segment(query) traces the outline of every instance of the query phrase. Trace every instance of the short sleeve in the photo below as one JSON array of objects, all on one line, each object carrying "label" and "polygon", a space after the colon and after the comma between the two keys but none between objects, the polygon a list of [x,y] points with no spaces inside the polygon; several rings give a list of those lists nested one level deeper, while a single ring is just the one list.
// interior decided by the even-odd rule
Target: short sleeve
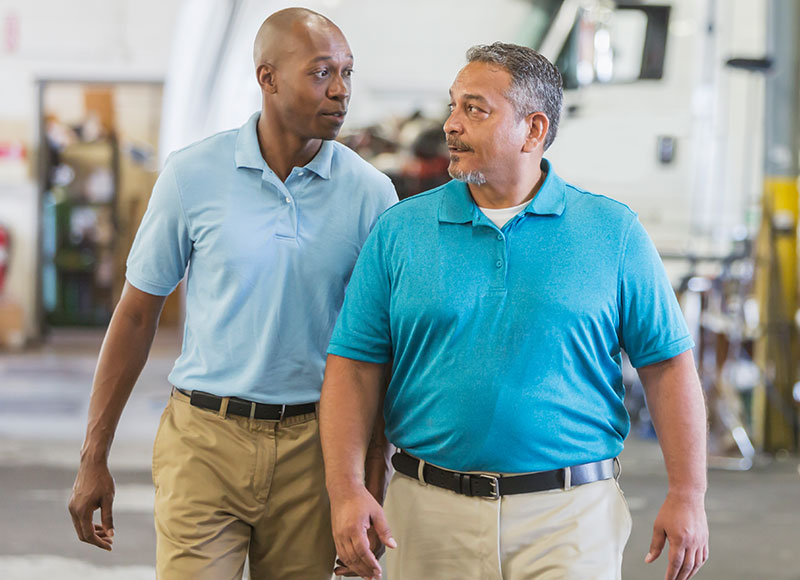
[{"label": "short sleeve", "polygon": [[656,249],[640,222],[635,217],[628,234],[620,267],[620,340],[622,348],[627,352],[633,366],[637,368],[666,360],[691,349],[694,345],[676,297]]},{"label": "short sleeve", "polygon": [[394,185],[391,180],[387,177],[386,179],[387,183],[384,189],[383,194],[384,201],[383,206],[380,211],[381,213],[390,207],[398,202],[398,196]]},{"label": "short sleeve", "polygon": [[156,182],[145,214],[136,235],[127,260],[126,279],[139,290],[158,296],[165,296],[171,293],[183,278],[191,256],[192,245],[173,163],[168,162]]},{"label": "short sleeve", "polygon": [[392,347],[389,314],[391,283],[385,252],[385,242],[381,234],[380,220],[367,239],[358,258],[346,291],[344,303],[333,332],[328,350],[330,354],[367,362],[382,363],[388,362],[392,356]]}]

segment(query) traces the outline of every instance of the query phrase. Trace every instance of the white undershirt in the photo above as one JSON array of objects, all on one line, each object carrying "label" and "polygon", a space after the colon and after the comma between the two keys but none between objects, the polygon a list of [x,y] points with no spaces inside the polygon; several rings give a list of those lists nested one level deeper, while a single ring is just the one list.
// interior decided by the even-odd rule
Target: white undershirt
[{"label": "white undershirt", "polygon": [[529,200],[519,205],[506,208],[494,209],[479,207],[479,208],[500,230],[509,221],[524,209],[530,202]]}]

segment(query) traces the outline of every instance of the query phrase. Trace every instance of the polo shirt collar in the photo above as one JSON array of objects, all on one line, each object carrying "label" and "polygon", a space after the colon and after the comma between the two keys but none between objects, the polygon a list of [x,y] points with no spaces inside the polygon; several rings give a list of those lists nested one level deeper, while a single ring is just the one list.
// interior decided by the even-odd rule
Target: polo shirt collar
[{"label": "polo shirt collar", "polygon": [[444,192],[439,210],[439,222],[454,223],[460,224],[472,222],[477,208],[473,201],[467,185],[463,182],[457,180],[453,180],[445,185]]},{"label": "polo shirt collar", "polygon": [[541,169],[547,172],[546,177],[538,192],[524,210],[526,214],[559,216],[563,213],[566,203],[565,183],[554,171],[550,162],[546,159],[542,159],[541,165]]},{"label": "polo shirt collar", "polygon": [[333,156],[334,145],[332,141],[324,140],[319,151],[310,162],[305,165],[305,168],[315,173],[320,177],[324,179],[330,179],[331,168]]},{"label": "polo shirt collar", "polygon": [[[249,168],[264,171],[270,169],[262,156],[257,135],[257,124],[260,117],[260,110],[252,115],[244,125],[239,129],[235,149],[235,160],[237,168]],[[323,179],[330,179],[331,167],[332,163],[334,146],[331,141],[324,140],[318,152],[311,161],[306,164],[305,168],[313,172]]]},{"label": "polo shirt collar", "polygon": [[235,149],[235,160],[237,168],[248,168],[262,170],[262,171],[268,168],[266,163],[261,154],[257,136],[257,124],[260,117],[260,110],[252,115],[244,125],[239,129]]},{"label": "polo shirt collar", "polygon": [[[523,211],[527,214],[560,216],[565,208],[565,182],[553,171],[551,162],[542,158],[541,169],[547,172],[545,180],[537,193]],[[474,223],[478,217],[478,209],[469,191],[467,184],[454,180],[446,185],[439,211],[439,221],[447,223]]]}]

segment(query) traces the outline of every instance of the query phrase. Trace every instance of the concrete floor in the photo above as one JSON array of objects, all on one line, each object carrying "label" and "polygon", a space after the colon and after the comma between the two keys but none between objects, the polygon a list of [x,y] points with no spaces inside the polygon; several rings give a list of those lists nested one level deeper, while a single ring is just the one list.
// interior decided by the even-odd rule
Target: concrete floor
[{"label": "concrete floor", "polygon": [[[92,374],[102,336],[96,332],[70,332],[54,334],[45,346],[20,354],[0,353],[0,574],[0,580],[24,580],[40,578],[126,580],[152,579],[155,541],[151,516],[153,495],[150,473],[150,449],[168,390],[166,378],[179,346],[176,333],[160,333],[146,368],[123,416],[111,456],[111,467],[117,484],[114,552],[107,553],[77,541],[66,508],[82,441]],[[711,532],[711,558],[698,577],[707,580],[800,580],[800,470],[797,456],[776,460],[762,459],[753,470],[744,473],[711,471],[707,505]],[[634,518],[633,532],[627,548],[623,576],[628,580],[662,579],[666,565],[664,556],[649,567],[642,562],[649,545],[651,525],[667,487],[657,443],[630,437],[624,454],[622,483]]]}]

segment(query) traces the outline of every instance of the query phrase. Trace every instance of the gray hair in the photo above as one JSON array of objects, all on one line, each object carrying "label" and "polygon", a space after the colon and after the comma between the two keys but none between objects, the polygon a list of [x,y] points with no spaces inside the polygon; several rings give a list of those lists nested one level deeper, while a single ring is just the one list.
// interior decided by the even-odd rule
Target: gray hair
[{"label": "gray hair", "polygon": [[548,149],[554,140],[557,132],[561,111],[563,95],[561,74],[553,64],[539,53],[531,48],[508,43],[496,42],[490,45],[475,45],[466,52],[467,62],[482,62],[501,66],[509,72],[512,78],[511,86],[505,96],[512,104],[520,120],[533,112],[543,112],[549,120],[549,129],[545,139],[544,150]]}]

